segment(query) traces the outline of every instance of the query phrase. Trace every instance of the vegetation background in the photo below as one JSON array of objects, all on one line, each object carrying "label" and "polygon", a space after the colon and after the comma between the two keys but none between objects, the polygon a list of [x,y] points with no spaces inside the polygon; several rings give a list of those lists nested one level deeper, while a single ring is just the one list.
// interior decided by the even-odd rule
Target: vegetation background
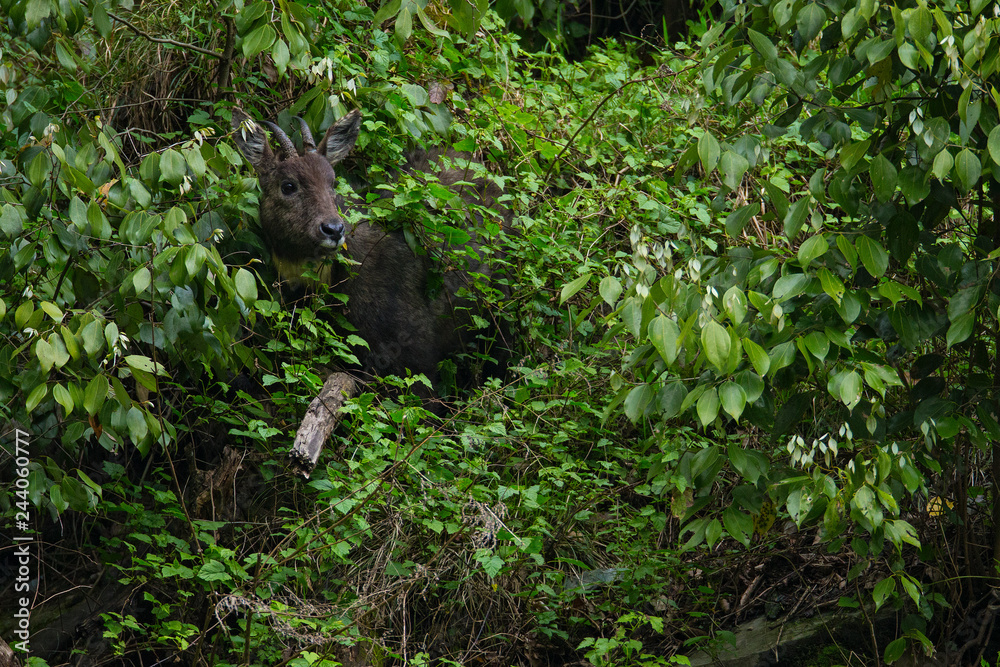
[{"label": "vegetation background", "polygon": [[[695,7],[640,1],[624,7],[528,0],[391,0],[387,3],[262,1],[0,0],[0,84],[7,102],[0,114],[0,402],[8,454],[16,427],[30,434],[30,466],[3,465],[0,499],[7,536],[19,512],[33,519],[32,664],[393,665],[669,665],[728,648],[737,625],[761,615],[779,621],[838,611],[862,628],[793,664],[986,664],[997,655],[1000,446],[1000,287],[996,278],[1000,248],[1000,5],[996,1],[722,0]],[[227,135],[235,102],[263,120],[302,115],[317,133],[353,107],[366,112],[360,143],[347,166],[351,183],[385,184],[410,146],[481,146],[520,228],[505,252],[512,298],[492,305],[518,332],[517,358],[506,378],[487,380],[434,419],[404,389],[420,379],[398,378],[355,398],[312,478],[299,480],[285,464],[294,431],[327,370],[350,358],[327,294],[292,312],[282,307],[257,229],[255,181]],[[466,218],[431,179],[403,178],[369,213],[385,225],[403,225],[418,250],[437,237],[461,238]],[[1,545],[0,600],[14,600],[13,541]],[[0,636],[9,641],[12,616],[4,612]]]}]

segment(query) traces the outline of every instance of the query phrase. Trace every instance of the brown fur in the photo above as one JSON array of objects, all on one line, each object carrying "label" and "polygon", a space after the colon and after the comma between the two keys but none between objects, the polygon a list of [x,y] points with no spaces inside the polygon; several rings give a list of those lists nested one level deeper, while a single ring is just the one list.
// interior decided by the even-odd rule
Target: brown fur
[{"label": "brown fur", "polygon": [[[299,281],[305,264],[329,259],[345,246],[347,255],[357,264],[350,269],[335,261],[321,277],[348,297],[346,317],[369,346],[369,353],[360,353],[365,369],[378,375],[406,375],[405,370],[424,374],[435,383],[438,365],[443,359],[467,349],[475,337],[469,330],[476,304],[458,294],[461,287],[471,287],[470,271],[489,278],[491,271],[487,263],[475,262],[465,271],[454,270],[443,273],[443,288],[431,297],[428,282],[434,266],[428,255],[415,255],[400,232],[389,232],[365,221],[353,227],[339,214],[333,168],[352,148],[360,130],[360,111],[351,112],[331,127],[314,153],[307,150],[313,139],[309,135],[303,155],[297,155],[284,133],[276,132],[281,147],[276,155],[262,128],[236,108],[232,117],[237,146],[257,171],[261,189],[260,218],[265,240],[284,280]],[[466,201],[492,207],[500,190],[478,182],[461,193]],[[470,180],[462,169],[443,170],[439,176],[441,183],[452,188],[456,182]],[[420,153],[411,156],[410,167],[427,171],[436,157]],[[468,163],[469,156],[448,152],[447,158]],[[472,245],[479,249],[474,233]]]}]

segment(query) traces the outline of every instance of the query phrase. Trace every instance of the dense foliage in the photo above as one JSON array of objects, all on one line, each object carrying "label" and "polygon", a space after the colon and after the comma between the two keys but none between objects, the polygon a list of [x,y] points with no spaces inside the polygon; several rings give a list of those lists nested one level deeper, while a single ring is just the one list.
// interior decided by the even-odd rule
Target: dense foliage
[{"label": "dense foliage", "polygon": [[[721,3],[691,25],[690,44],[607,43],[568,63],[555,3],[437,3],[397,0],[382,5],[248,2],[149,6],[69,0],[0,0],[4,136],[0,145],[0,342],[0,404],[5,422],[31,435],[28,487],[4,484],[0,502],[7,518],[31,508],[39,549],[35,628],[69,617],[90,630],[84,639],[41,633],[34,649],[52,663],[78,649],[96,662],[222,664],[684,664],[693,651],[722,649],[736,624],[778,604],[764,594],[792,582],[815,609],[859,608],[869,620],[868,652],[893,662],[908,646],[960,662],[982,657],[1000,539],[990,508],[997,487],[999,302],[993,276],[999,251],[1000,141],[996,3],[974,2],[970,7],[844,1]],[[384,189],[409,146],[480,146],[518,224],[503,255],[512,296],[491,306],[519,332],[508,377],[486,379],[437,418],[405,390],[420,378],[389,378],[348,402],[345,419],[309,481],[293,476],[284,459],[301,416],[329,370],[352,358],[331,294],[285,309],[257,233],[255,180],[227,135],[233,103],[286,126],[296,113],[320,131],[353,107],[366,114],[347,182]],[[385,225],[402,225],[417,249],[456,224],[434,182],[406,177],[372,211]],[[533,18],[543,24],[530,42],[550,47],[530,54],[507,25],[531,33]],[[887,608],[896,613],[889,634],[874,629]],[[817,594],[803,582],[818,572],[828,584]],[[838,650],[837,665],[858,659],[850,645]]]}]

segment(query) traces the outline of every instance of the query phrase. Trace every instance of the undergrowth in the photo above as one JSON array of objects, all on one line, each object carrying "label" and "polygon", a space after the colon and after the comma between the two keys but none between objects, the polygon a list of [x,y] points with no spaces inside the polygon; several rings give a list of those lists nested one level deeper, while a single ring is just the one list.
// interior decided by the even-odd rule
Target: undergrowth
[{"label": "undergrowth", "polygon": [[[393,2],[394,31],[383,31],[369,6],[163,3],[133,13],[128,3],[88,10],[75,3],[18,3],[5,2],[13,32],[0,36],[6,126],[0,158],[1,229],[10,246],[0,251],[0,408],[6,421],[31,435],[30,498],[43,548],[36,615],[80,614],[94,594],[102,601],[87,640],[64,639],[48,648],[52,664],[77,650],[114,664],[476,664],[686,665],[688,653],[721,648],[733,637],[729,629],[764,604],[740,598],[739,556],[766,564],[771,551],[809,550],[791,534],[805,520],[785,509],[794,466],[774,463],[786,476],[768,486],[769,460],[783,458],[783,447],[739,415],[757,399],[711,406],[680,386],[713,378],[703,359],[675,379],[648,356],[663,346],[646,330],[657,306],[641,299],[675,277],[679,302],[711,310],[715,286],[698,292],[726,256],[758,261],[724,232],[733,205],[690,151],[715,129],[740,126],[741,113],[711,107],[694,47],[607,42],[572,64],[557,53],[527,53],[491,12],[472,20],[447,7]],[[337,295],[324,294],[291,309],[282,303],[258,233],[255,181],[227,135],[233,104],[283,124],[299,114],[318,131],[355,106],[365,110],[363,134],[346,166],[351,184],[390,182],[408,148],[437,144],[479,147],[516,223],[496,261],[506,263],[510,296],[490,305],[518,334],[509,370],[454,399],[442,418],[407,391],[420,378],[389,378],[348,401],[344,419],[309,479],[299,479],[286,466],[294,431],[328,371],[351,361],[350,342],[336,323]],[[820,162],[805,141],[791,135],[775,140],[761,168],[772,183],[795,181],[781,159]],[[397,198],[431,210],[432,190],[405,179],[394,186]],[[0,500],[7,518],[18,510],[17,488],[5,484]],[[743,384],[763,390],[763,379],[743,367]],[[436,230],[416,225],[408,230],[417,242]],[[172,34],[173,45],[146,40],[152,34]]]}]

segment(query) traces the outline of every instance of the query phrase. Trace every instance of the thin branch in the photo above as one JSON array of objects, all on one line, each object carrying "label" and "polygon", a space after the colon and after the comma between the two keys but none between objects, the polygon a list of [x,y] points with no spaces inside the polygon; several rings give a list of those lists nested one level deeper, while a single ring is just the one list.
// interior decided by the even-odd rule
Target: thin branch
[{"label": "thin branch", "polygon": [[171,39],[154,37],[144,32],[128,21],[111,12],[107,12],[108,16],[114,20],[125,25],[138,35],[152,42],[173,45],[215,58],[221,58],[220,54],[210,50],[191,44],[179,42]]},{"label": "thin branch", "polygon": [[666,78],[674,73],[667,71],[662,71],[652,76],[631,80],[624,83],[621,86],[607,94],[597,105],[587,119],[582,123],[563,148],[553,160],[542,179],[543,182],[547,181],[555,166],[566,152],[573,144],[575,140],[580,133],[594,118],[600,109],[611,99],[620,93],[627,87],[633,84],[653,81]]},{"label": "thin branch", "polygon": [[230,85],[232,64],[236,29],[232,18],[228,16],[223,16],[223,21],[226,27],[226,42],[219,66],[217,78],[217,91],[216,102]]}]

